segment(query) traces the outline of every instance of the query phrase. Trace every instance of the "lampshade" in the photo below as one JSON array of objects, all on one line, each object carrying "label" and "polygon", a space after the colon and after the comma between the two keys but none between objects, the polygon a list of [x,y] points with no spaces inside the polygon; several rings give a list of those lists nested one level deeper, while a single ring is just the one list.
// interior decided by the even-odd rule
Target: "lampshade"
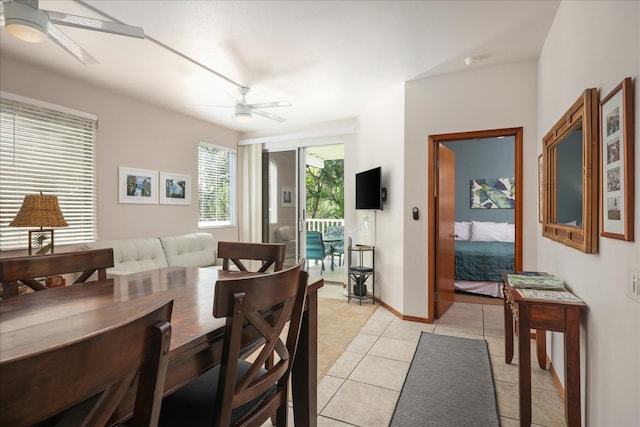
[{"label": "lampshade", "polygon": [[67,227],[68,225],[60,209],[57,196],[40,194],[38,195],[26,195],[19,211],[13,220],[9,225],[19,227]]}]

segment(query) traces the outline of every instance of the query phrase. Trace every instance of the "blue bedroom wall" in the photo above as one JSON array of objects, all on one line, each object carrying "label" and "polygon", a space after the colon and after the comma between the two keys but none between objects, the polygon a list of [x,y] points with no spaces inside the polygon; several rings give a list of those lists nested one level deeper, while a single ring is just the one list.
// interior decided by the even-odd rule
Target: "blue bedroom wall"
[{"label": "blue bedroom wall", "polygon": [[515,178],[515,138],[511,136],[503,138],[490,138],[474,140],[448,142],[443,144],[455,153],[456,177],[456,202],[455,213],[456,221],[486,221],[514,223],[514,209],[471,209],[471,198],[470,183],[472,179],[502,178],[504,177]]}]

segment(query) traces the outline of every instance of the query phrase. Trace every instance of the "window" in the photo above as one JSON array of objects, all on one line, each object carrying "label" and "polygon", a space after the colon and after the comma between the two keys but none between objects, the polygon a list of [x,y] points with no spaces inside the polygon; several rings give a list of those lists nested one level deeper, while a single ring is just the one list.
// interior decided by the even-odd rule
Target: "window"
[{"label": "window", "polygon": [[198,224],[200,228],[222,226],[230,226],[235,225],[235,157],[235,151],[228,148],[220,147],[205,143],[199,143],[198,148]]},{"label": "window", "polygon": [[68,227],[56,229],[55,237],[57,245],[82,243],[95,240],[96,220],[96,200],[95,177],[94,142],[97,120],[95,116],[58,107],[16,96],[3,93],[0,99],[0,251],[26,248],[28,244],[28,229],[9,226],[21,206],[25,195],[42,193],[57,196]]}]

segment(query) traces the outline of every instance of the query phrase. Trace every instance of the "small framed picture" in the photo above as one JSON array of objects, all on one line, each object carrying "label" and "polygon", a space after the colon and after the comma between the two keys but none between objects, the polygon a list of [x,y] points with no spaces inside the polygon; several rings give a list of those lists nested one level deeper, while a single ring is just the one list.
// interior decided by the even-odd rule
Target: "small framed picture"
[{"label": "small framed picture", "polygon": [[158,200],[157,185],[158,173],[155,171],[125,167],[119,167],[119,203],[157,204]]},{"label": "small framed picture", "polygon": [[160,204],[185,205],[191,205],[191,176],[166,172],[160,172]]},{"label": "small framed picture", "polygon": [[294,189],[290,187],[281,187],[281,206],[284,207],[293,207],[295,202],[294,197]]},{"label": "small framed picture", "polygon": [[634,241],[634,141],[633,84],[631,78],[626,78],[600,102],[600,156],[601,160],[600,171],[601,200],[600,229],[600,234],[605,237],[629,241]]}]

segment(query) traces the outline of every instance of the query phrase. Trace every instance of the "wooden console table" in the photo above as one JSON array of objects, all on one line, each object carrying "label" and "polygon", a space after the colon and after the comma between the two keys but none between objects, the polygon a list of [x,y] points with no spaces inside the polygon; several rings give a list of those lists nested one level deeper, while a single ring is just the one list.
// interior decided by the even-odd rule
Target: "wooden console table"
[{"label": "wooden console table", "polygon": [[540,368],[546,369],[546,330],[565,333],[564,346],[565,364],[564,368],[565,384],[565,414],[568,427],[579,427],[581,423],[580,382],[580,312],[587,307],[583,301],[572,301],[526,298],[515,288],[509,285],[506,272],[503,272],[505,342],[505,363],[511,364],[514,353],[513,336],[514,332],[513,318],[517,318],[519,365],[520,426],[530,426],[532,417],[531,406],[531,375],[530,330],[536,328],[536,353]]}]

